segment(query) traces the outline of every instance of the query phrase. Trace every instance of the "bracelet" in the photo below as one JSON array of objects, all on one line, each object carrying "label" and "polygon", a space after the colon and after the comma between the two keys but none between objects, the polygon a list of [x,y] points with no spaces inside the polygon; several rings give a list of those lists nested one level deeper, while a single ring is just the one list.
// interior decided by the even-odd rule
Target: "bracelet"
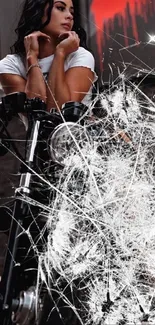
[{"label": "bracelet", "polygon": [[29,71],[34,67],[37,67],[41,69],[39,65],[40,64],[33,64],[31,65],[30,65],[27,71],[26,75],[28,75]]}]

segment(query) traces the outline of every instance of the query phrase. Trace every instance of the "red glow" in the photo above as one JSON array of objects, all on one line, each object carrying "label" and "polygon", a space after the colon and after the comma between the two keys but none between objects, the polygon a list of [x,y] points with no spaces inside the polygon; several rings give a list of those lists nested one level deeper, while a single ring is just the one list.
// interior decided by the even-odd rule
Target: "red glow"
[{"label": "red glow", "polygon": [[147,0],[137,0],[139,1],[131,0],[118,0],[112,3],[112,1],[108,0],[93,0],[91,7],[92,12],[95,14],[96,19],[97,27],[102,29],[103,21],[107,19],[111,19],[115,16],[113,15],[119,14],[124,16],[127,3],[129,3],[132,16],[133,15],[135,15],[135,4],[137,3],[139,11],[139,14],[141,14],[143,4],[146,4]]},{"label": "red glow", "polygon": [[110,37],[109,32],[109,24],[113,24],[113,20],[116,15],[121,18],[122,16],[122,22],[120,19],[124,33],[126,47],[128,45],[127,30],[129,26],[127,11],[127,5],[129,5],[130,12],[131,16],[132,25],[132,29],[135,40],[138,41],[138,31],[136,21],[136,15],[137,15],[141,16],[147,23],[147,18],[148,14],[146,11],[146,5],[147,3],[151,3],[153,8],[153,2],[150,0],[97,0],[93,0],[91,6],[91,10],[94,16],[96,26],[97,34],[97,40],[100,57],[102,54],[102,40],[104,43],[104,27],[102,26],[106,26],[106,31],[109,37]]}]

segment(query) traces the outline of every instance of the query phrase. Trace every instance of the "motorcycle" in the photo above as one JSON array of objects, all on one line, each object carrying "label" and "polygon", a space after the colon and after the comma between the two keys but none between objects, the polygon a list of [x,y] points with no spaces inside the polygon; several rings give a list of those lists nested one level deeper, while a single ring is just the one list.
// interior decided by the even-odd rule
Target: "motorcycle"
[{"label": "motorcycle", "polygon": [[[7,249],[1,282],[0,283],[0,325],[30,325],[57,324],[64,324],[57,310],[49,317],[52,302],[46,288],[43,283],[38,293],[37,283],[38,259],[39,252],[42,252],[47,239],[47,229],[43,232],[45,224],[44,212],[49,203],[54,198],[55,192],[57,170],[63,169],[63,154],[61,146],[61,136],[64,137],[63,129],[67,124],[70,130],[82,127],[83,121],[83,115],[87,108],[82,103],[74,102],[69,102],[63,105],[61,112],[53,110],[49,113],[46,110],[46,104],[39,98],[28,99],[23,92],[10,94],[2,98],[0,105],[0,120],[1,126],[0,133],[1,143],[0,150],[3,155],[9,150],[13,150],[18,158],[21,162],[20,171],[20,181],[19,186],[15,192],[15,197]],[[27,136],[25,148],[25,158],[21,157],[13,141],[9,142],[11,138],[7,130],[7,126],[14,116],[20,113],[26,115],[28,122]]]}]

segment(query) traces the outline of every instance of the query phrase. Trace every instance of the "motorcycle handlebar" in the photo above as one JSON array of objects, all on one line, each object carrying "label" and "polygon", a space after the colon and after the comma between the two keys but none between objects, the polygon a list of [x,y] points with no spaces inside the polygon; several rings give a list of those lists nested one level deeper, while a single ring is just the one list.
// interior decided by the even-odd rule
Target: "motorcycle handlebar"
[{"label": "motorcycle handlebar", "polygon": [[[40,98],[36,98],[28,99],[25,92],[15,92],[10,94],[3,97],[2,98],[2,102],[0,102],[0,119],[1,119],[7,123],[7,122],[11,120],[13,116],[17,115],[19,113],[31,113],[37,111],[46,111],[46,103],[42,100]],[[87,111],[87,107],[83,104],[80,102],[73,102],[72,101],[65,103],[62,107],[61,112],[64,117],[65,120],[75,122],[82,118],[83,114]]]},{"label": "motorcycle handlebar", "polygon": [[0,103],[0,118],[3,120],[7,121],[11,120],[13,116],[15,116],[19,113],[27,113],[28,111],[31,112],[34,110],[46,110],[46,105],[44,101],[43,101],[39,98],[27,99],[26,93],[22,92],[15,92],[13,93],[12,93],[3,97],[2,96],[2,101]]}]

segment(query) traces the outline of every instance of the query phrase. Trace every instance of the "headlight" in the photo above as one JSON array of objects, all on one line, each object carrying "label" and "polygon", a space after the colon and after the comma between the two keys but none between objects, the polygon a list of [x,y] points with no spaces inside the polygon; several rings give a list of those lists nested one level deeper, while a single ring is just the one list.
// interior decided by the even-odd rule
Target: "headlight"
[{"label": "headlight", "polygon": [[90,143],[90,138],[85,128],[85,127],[82,126],[78,124],[71,122],[67,122],[61,124],[57,126],[53,132],[51,134],[48,141],[49,149],[49,153],[52,160],[62,165],[66,165],[66,160],[68,156],[73,155],[79,153],[80,155],[80,151],[86,144]]}]

